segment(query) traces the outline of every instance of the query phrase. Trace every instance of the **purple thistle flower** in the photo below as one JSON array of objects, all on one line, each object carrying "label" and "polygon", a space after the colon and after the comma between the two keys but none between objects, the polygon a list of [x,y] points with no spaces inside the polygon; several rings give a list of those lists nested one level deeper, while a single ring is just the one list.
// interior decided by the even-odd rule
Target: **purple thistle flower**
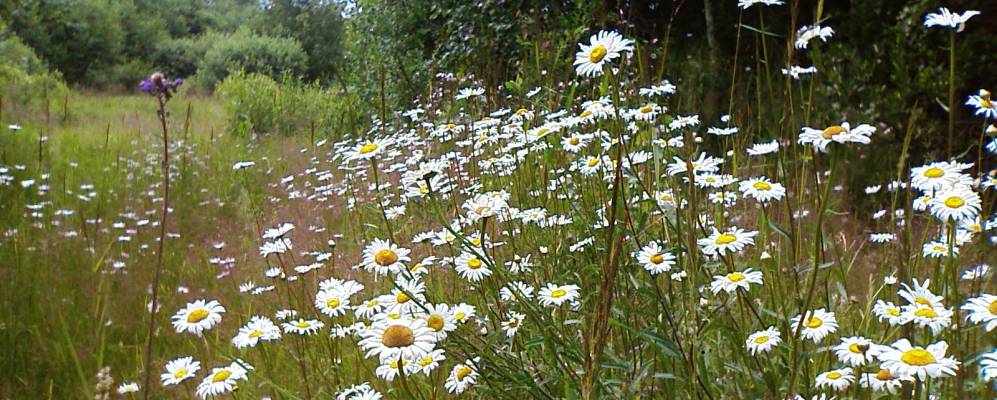
[{"label": "purple thistle flower", "polygon": [[151,80],[145,79],[140,82],[138,86],[138,90],[145,93],[150,93],[154,90],[155,86]]}]

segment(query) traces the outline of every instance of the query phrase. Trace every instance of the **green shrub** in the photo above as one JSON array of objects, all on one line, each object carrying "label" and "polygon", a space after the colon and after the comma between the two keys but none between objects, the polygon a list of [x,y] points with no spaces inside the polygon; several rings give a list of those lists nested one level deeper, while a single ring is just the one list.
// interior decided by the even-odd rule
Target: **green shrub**
[{"label": "green shrub", "polygon": [[151,56],[151,62],[156,68],[169,76],[186,78],[194,76],[197,72],[198,64],[203,58],[211,44],[214,35],[208,35],[196,38],[188,37],[168,40],[157,47]]},{"label": "green shrub", "polygon": [[55,99],[63,97],[66,93],[67,89],[60,75],[49,71],[32,49],[26,45],[16,36],[0,32],[0,54],[5,54],[0,59],[0,96],[5,107],[19,106],[24,108],[35,106],[46,99]]},{"label": "green shrub", "polygon": [[234,134],[246,136],[256,134],[310,134],[313,126],[317,137],[339,137],[355,130],[363,120],[357,117],[353,107],[358,101],[353,95],[347,96],[337,89],[326,89],[316,84],[306,84],[295,78],[286,76],[279,82],[263,74],[240,71],[227,77],[217,88],[216,92],[223,103],[229,120],[228,125]]},{"label": "green shrub", "polygon": [[299,43],[293,39],[272,37],[243,33],[218,36],[205,54],[198,66],[199,83],[211,88],[234,72],[260,73],[272,77],[278,77],[286,75],[301,76],[308,66],[306,54]]}]

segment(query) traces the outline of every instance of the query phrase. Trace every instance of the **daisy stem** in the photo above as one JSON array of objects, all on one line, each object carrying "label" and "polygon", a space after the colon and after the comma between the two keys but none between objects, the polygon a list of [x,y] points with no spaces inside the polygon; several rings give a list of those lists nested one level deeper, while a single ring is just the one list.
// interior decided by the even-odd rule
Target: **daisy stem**
[{"label": "daisy stem", "polygon": [[[822,226],[826,207],[835,172],[838,156],[836,152],[831,155],[830,172],[828,179],[824,184],[823,194],[818,198],[817,217],[815,232],[813,256],[813,264],[804,301],[801,305],[800,318],[795,328],[792,340],[792,361],[793,365],[791,369],[788,389],[792,395],[795,391],[795,382],[797,374],[799,347],[798,343],[802,328],[805,323],[813,297],[820,265],[823,246]],[[819,176],[819,168],[814,167],[815,175]],[[816,160],[817,153],[814,149],[814,159]]]},{"label": "daisy stem", "polygon": [[949,51],[949,83],[948,122],[948,129],[947,152],[946,154],[948,158],[952,158],[955,109],[955,30],[950,30]]},{"label": "daisy stem", "polygon": [[377,200],[378,206],[386,227],[390,239],[392,243],[396,243],[391,225],[386,214],[380,190],[378,168],[376,159],[372,158],[371,161],[372,170],[375,188],[375,197]]}]

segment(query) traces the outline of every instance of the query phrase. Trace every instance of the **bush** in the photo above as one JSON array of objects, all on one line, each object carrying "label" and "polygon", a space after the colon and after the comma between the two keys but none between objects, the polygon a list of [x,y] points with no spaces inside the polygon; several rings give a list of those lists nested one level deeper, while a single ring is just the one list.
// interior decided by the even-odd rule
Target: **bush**
[{"label": "bush", "polygon": [[9,107],[15,105],[22,107],[36,106],[39,102],[44,101],[46,96],[50,99],[59,98],[65,95],[67,89],[61,77],[58,73],[49,72],[45,63],[40,60],[33,50],[22,42],[17,36],[9,35],[0,30],[0,54],[5,54],[0,59],[0,95],[3,99],[4,105]]},{"label": "bush", "polygon": [[156,68],[170,76],[187,78],[194,76],[197,72],[198,63],[203,59],[215,36],[210,35],[197,38],[190,37],[168,40],[156,48],[151,55],[151,62]]},{"label": "bush", "polygon": [[358,117],[351,105],[359,102],[353,95],[348,96],[336,89],[325,89],[316,84],[306,84],[295,78],[286,76],[279,82],[263,74],[240,71],[226,78],[217,88],[217,94],[222,101],[229,119],[228,124],[233,133],[244,136],[255,134],[291,134],[309,132],[313,124],[317,136],[329,136],[338,137],[357,128],[363,120]]},{"label": "bush", "polygon": [[206,52],[198,67],[199,83],[211,88],[234,72],[260,73],[272,77],[278,77],[286,75],[300,76],[305,72],[308,65],[307,56],[299,43],[293,39],[264,36],[242,33],[218,36],[213,44]]}]

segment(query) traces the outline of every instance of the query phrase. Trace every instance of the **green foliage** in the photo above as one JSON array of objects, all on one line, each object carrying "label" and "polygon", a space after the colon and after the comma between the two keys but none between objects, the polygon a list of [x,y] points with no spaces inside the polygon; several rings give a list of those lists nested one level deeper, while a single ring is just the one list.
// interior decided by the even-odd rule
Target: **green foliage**
[{"label": "green foliage", "polygon": [[266,34],[293,38],[300,42],[303,48],[310,55],[306,76],[311,80],[318,79],[325,80],[339,74],[337,64],[341,62],[344,55],[340,45],[344,34],[343,27],[342,7],[339,3],[320,0],[272,0],[262,17],[263,21],[260,25],[260,30]]},{"label": "green foliage", "polygon": [[308,58],[298,42],[292,39],[264,36],[242,33],[219,36],[204,55],[203,61],[199,64],[198,73],[199,83],[212,87],[230,74],[240,70],[251,73],[257,72],[273,77],[278,77],[287,74],[297,76],[302,75],[307,67]]},{"label": "green foliage", "polygon": [[355,128],[359,119],[352,106],[357,99],[333,89],[326,89],[316,84],[307,84],[287,75],[279,82],[266,75],[239,71],[232,74],[218,86],[217,93],[223,103],[228,118],[229,129],[235,134],[242,136],[257,134],[287,134],[309,132],[314,128],[315,134],[320,137],[330,136],[339,137]]},{"label": "green foliage", "polygon": [[154,50],[151,56],[151,63],[169,76],[184,77],[193,77],[197,72],[198,64],[203,58],[208,48],[211,44],[211,36],[198,38],[186,37],[168,40],[164,42]]},{"label": "green foliage", "polygon": [[30,47],[24,44],[18,37],[10,35],[0,28],[0,54],[5,54],[0,59],[0,95],[5,106],[29,107],[38,105],[47,99],[60,98],[65,95],[67,89],[58,73],[51,73]]}]

